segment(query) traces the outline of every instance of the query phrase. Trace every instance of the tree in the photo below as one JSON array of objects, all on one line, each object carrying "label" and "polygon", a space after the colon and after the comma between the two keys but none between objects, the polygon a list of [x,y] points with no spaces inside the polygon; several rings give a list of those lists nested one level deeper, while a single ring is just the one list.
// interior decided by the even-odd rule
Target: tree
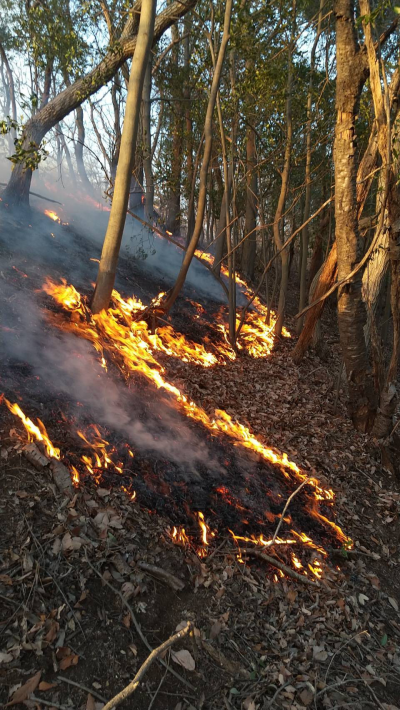
[{"label": "tree", "polygon": [[208,170],[211,158],[213,139],[213,115],[218,92],[222,68],[226,50],[229,40],[229,36],[232,8],[232,0],[226,0],[223,31],[219,53],[216,61],[207,109],[204,127],[204,151],[200,174],[199,194],[195,224],[193,234],[185,254],[182,265],[174,286],[161,305],[162,311],[167,312],[171,309],[177,298],[184,284],[188,270],[198,244],[203,224],[207,193],[207,184]]},{"label": "tree", "polygon": [[92,301],[92,312],[97,313],[108,308],[114,284],[119,253],[126,217],[126,212],[128,205],[132,171],[135,155],[144,80],[148,66],[150,50],[153,42],[154,25],[157,0],[142,0],[142,5],[137,40],[130,73],[119,159],[117,169],[111,210],[103,247],[95,289]]},{"label": "tree", "polygon": [[[63,90],[27,121],[23,129],[21,144],[25,150],[32,151],[32,146],[37,150],[46,134],[70,113],[112,79],[118,70],[134,52],[137,40],[138,20],[141,0],[137,0],[132,7],[124,27],[119,37],[115,38],[104,57],[99,61],[95,67],[84,76],[78,79],[69,87]],[[32,176],[32,169],[27,168],[24,160],[16,163],[8,184],[3,194],[3,200],[10,205],[19,205],[27,206],[29,202],[29,193]],[[196,0],[176,0],[156,17],[153,41],[157,41],[168,28],[196,4]]]}]

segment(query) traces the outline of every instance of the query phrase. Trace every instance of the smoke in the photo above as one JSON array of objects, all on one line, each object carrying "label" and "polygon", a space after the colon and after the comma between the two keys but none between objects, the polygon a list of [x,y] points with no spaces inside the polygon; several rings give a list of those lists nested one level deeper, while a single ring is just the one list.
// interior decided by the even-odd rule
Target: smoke
[{"label": "smoke", "polygon": [[[83,418],[104,426],[123,437],[134,448],[144,453],[155,455],[179,464],[183,476],[190,478],[199,477],[198,468],[205,466],[216,475],[222,472],[221,466],[198,435],[188,427],[187,422],[159,391],[149,401],[147,384],[139,381],[129,387],[123,382],[107,374],[101,366],[90,343],[70,333],[63,332],[46,322],[45,311],[41,310],[35,297],[4,285],[1,289],[2,303],[13,303],[8,315],[1,313],[2,325],[11,329],[2,331],[2,360],[4,364],[10,357],[14,363],[27,364],[33,369],[29,376],[39,377],[42,396],[59,398],[60,394],[67,395],[74,416],[83,423]],[[13,386],[13,377],[11,373],[8,378],[2,377],[8,390]],[[25,398],[30,388],[28,382],[22,393],[22,407],[27,404]],[[12,391],[6,393],[12,399]],[[48,431],[51,437],[51,424]]]}]

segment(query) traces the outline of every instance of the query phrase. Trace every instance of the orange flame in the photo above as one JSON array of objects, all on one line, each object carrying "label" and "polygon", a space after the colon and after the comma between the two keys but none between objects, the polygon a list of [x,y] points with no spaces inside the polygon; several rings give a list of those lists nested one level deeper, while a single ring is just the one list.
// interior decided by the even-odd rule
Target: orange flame
[{"label": "orange flame", "polygon": [[61,220],[57,213],[51,210],[46,210],[48,209],[44,210],[44,214],[54,221],[59,223],[60,224],[61,224]]},{"label": "orange flame", "polygon": [[[250,449],[266,461],[278,467],[286,478],[302,482],[308,477],[307,489],[312,489],[313,496],[308,507],[310,514],[326,527],[330,528],[341,541],[349,540],[340,528],[318,511],[318,501],[333,502],[334,494],[331,489],[325,489],[316,478],[309,478],[284,452],[268,447],[254,436],[248,427],[236,421],[224,410],[216,409],[212,416],[191,400],[177,387],[165,379],[165,370],[153,355],[158,351],[207,366],[213,365],[212,356],[200,345],[187,341],[183,335],[176,334],[170,326],[158,328],[155,334],[151,334],[145,321],[135,320],[135,316],[145,309],[141,302],[132,298],[124,300],[118,292],[113,291],[113,307],[96,315],[92,315],[73,286],[64,283],[56,284],[48,278],[42,288],[68,311],[78,311],[82,318],[63,326],[89,340],[104,359],[102,351],[106,351],[125,376],[135,372],[142,374],[158,388],[162,388],[171,394],[187,416],[201,423],[213,434],[225,434],[237,445]],[[103,469],[110,462],[102,458],[99,449],[104,450],[104,442],[100,438],[94,448],[95,463],[89,456],[86,464],[91,473],[102,462]],[[291,534],[300,541],[327,554],[305,535],[301,535],[292,530]],[[199,513],[198,520],[202,531],[204,547],[208,544],[209,529]],[[267,545],[268,541],[260,540],[259,544]],[[152,302],[157,305],[161,295]],[[294,544],[284,540],[279,544]],[[267,347],[264,341],[264,354]]]},{"label": "orange flame", "polygon": [[37,418],[38,425],[35,425],[22,411],[17,403],[11,404],[5,397],[4,400],[9,411],[20,418],[28,434],[28,438],[29,442],[38,441],[42,442],[48,455],[52,458],[60,459],[60,450],[54,446],[49,438],[45,427],[41,420]]}]

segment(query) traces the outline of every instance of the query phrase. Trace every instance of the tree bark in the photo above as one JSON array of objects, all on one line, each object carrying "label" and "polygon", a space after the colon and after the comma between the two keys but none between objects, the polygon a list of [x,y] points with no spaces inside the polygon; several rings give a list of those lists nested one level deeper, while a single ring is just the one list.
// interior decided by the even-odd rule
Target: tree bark
[{"label": "tree bark", "polygon": [[[361,91],[366,79],[365,65],[357,42],[354,23],[354,0],[336,0],[334,8],[336,19],[336,50],[337,63],[336,108],[337,113],[334,146],[335,184],[335,215],[338,273],[338,280],[346,279],[354,269],[360,257],[360,245],[358,223],[356,189],[356,137],[355,124]],[[355,428],[364,432],[369,431],[374,420],[376,409],[373,378],[368,362],[363,328],[365,320],[365,314],[361,294],[361,274],[359,270],[338,292],[338,320],[341,350],[346,371],[349,390],[349,412]]]},{"label": "tree bark", "polygon": [[143,0],[136,47],[132,62],[121,142],[121,150],[117,169],[114,192],[109,221],[103,247],[95,289],[92,302],[92,310],[95,314],[108,308],[111,295],[114,284],[118,257],[124,228],[129,197],[130,182],[135,155],[144,78],[148,63],[150,51],[153,40],[155,13],[157,0]]},{"label": "tree bark", "polygon": [[255,264],[256,257],[257,235],[255,230],[257,214],[257,174],[255,169],[256,165],[256,134],[254,128],[248,127],[247,131],[246,146],[246,200],[245,221],[244,234],[251,234],[244,242],[242,256],[242,268],[246,277],[251,280],[254,278]]},{"label": "tree bark", "polygon": [[150,57],[146,71],[143,88],[143,119],[142,123],[143,133],[143,166],[145,177],[146,186],[145,195],[145,209],[144,207],[145,220],[151,223],[153,219],[154,187],[154,181],[152,168],[151,149],[151,91],[152,69],[152,62]]},{"label": "tree bark", "polygon": [[[103,59],[85,76],[79,79],[51,100],[44,108],[39,111],[26,123],[24,131],[24,146],[28,148],[31,142],[39,146],[44,137],[53,127],[109,81],[128,58],[132,56],[136,46],[138,21],[138,13],[142,0],[138,0],[134,5],[120,37],[111,47]],[[20,163],[14,167],[8,184],[3,194],[3,200],[10,205],[29,206],[29,193],[32,176],[32,171]],[[156,17],[153,42],[157,41],[168,28],[195,6],[197,0],[176,0]]]},{"label": "tree bark", "polygon": [[[273,231],[275,243],[277,251],[282,249],[284,242],[284,229],[281,230],[281,222],[285,204],[288,188],[291,158],[293,129],[292,122],[292,93],[293,71],[293,58],[295,30],[296,0],[293,0],[291,40],[289,46],[286,110],[286,140],[284,161],[281,179],[281,188],[274,219]],[[287,248],[281,251],[281,276],[279,298],[277,313],[277,318],[274,329],[275,335],[279,337],[281,334],[284,319],[289,270],[289,256]]]}]

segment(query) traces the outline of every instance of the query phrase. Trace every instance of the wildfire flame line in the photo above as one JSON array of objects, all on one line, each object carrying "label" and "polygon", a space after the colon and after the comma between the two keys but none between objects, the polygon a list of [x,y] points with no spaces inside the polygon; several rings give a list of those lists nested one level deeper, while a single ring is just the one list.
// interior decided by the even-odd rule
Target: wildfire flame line
[{"label": "wildfire flame line", "polygon": [[[67,327],[92,342],[95,348],[107,351],[125,376],[130,372],[139,372],[156,385],[173,395],[187,416],[204,425],[212,434],[219,433],[227,435],[238,445],[256,452],[266,461],[279,467],[284,476],[303,482],[307,478],[307,474],[288,458],[287,454],[267,447],[258,440],[245,425],[234,421],[228,413],[220,409],[216,409],[212,418],[199,406],[163,377],[165,370],[153,355],[155,340],[149,332],[147,322],[134,320],[128,315],[144,308],[142,303],[133,299],[123,299],[117,291],[113,292],[114,307],[93,316],[84,304],[80,295],[73,286],[67,285],[65,281],[60,286],[48,278],[42,288],[67,310],[78,311],[82,316],[81,320],[72,322]],[[314,501],[307,511],[325,527],[331,528],[342,542],[347,542],[347,537],[339,527],[319,512],[318,501],[333,501],[334,495],[333,490],[323,488],[317,478],[309,478],[307,485],[313,488]],[[163,330],[158,328],[158,334]]]}]

